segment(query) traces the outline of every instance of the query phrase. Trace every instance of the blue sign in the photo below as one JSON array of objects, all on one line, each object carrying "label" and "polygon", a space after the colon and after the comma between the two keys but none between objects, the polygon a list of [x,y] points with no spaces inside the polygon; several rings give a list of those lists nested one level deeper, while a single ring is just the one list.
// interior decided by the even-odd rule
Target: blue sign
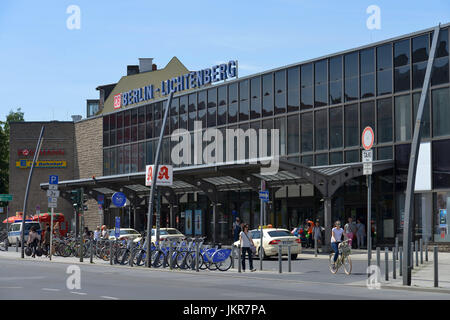
[{"label": "blue sign", "polygon": [[115,235],[116,239],[118,239],[120,235],[120,217],[116,216],[115,219]]},{"label": "blue sign", "polygon": [[49,178],[49,184],[56,185],[58,184],[58,176],[56,175],[50,175]]},{"label": "blue sign", "polygon": [[112,203],[117,207],[123,207],[126,203],[126,195],[121,192],[117,192],[112,195]]},{"label": "blue sign", "polygon": [[265,202],[268,202],[269,200],[269,191],[260,191],[259,194],[259,198]]},{"label": "blue sign", "polygon": [[104,203],[104,195],[98,195],[97,198],[98,204],[99,204],[103,205]]},{"label": "blue sign", "polygon": [[447,223],[447,210],[445,209],[440,209],[439,218],[439,222],[440,228],[447,228],[448,224]]}]

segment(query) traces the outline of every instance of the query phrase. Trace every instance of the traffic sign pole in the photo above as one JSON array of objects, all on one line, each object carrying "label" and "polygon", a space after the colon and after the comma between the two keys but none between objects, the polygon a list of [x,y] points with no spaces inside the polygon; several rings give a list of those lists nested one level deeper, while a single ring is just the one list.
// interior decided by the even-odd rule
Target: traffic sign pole
[{"label": "traffic sign pole", "polygon": [[[49,177],[49,189],[47,192],[47,196],[50,197],[59,197],[58,184],[58,176],[56,175],[50,175]],[[56,202],[52,202],[51,211],[51,217],[50,232],[50,236],[49,259],[52,260],[53,237],[53,224],[54,210],[54,206],[56,206]],[[50,188],[51,185],[52,188]]]},{"label": "traffic sign pole", "polygon": [[363,130],[361,141],[362,139],[362,145],[365,150],[362,151],[363,174],[367,176],[366,183],[367,181],[367,242],[368,262],[368,266],[372,265],[371,264],[371,250],[372,246],[371,235],[371,207],[372,185],[372,176],[371,178],[373,168],[372,164],[373,160],[373,152],[371,149],[374,143],[374,130],[369,126]]}]

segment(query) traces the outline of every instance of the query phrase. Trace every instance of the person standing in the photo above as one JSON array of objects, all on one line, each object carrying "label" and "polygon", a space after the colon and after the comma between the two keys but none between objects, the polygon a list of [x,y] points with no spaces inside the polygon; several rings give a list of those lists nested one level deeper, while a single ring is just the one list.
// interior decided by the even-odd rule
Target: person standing
[{"label": "person standing", "polygon": [[238,217],[236,217],[235,222],[233,224],[233,228],[232,230],[234,241],[235,242],[239,240],[239,236],[241,231],[241,225],[240,218]]},{"label": "person standing", "polygon": [[346,238],[347,239],[349,240],[348,243],[351,248],[352,246],[352,242],[356,227],[355,226],[352,221],[352,218],[350,217],[348,218],[348,222],[344,227],[344,234]]},{"label": "person standing", "polygon": [[32,257],[35,258],[36,250],[40,240],[40,235],[37,233],[36,228],[35,226],[32,226],[29,233],[27,243],[27,245],[31,248],[32,252]]},{"label": "person standing", "polygon": [[94,232],[94,240],[96,243],[99,239],[101,235],[100,226],[97,226],[95,231]]},{"label": "person standing", "polygon": [[253,272],[257,270],[253,268],[253,261],[252,254],[253,256],[252,246],[255,247],[251,234],[247,231],[249,231],[249,225],[247,224],[243,226],[243,231],[240,232],[240,243],[242,250],[242,269],[244,273],[245,271],[245,259],[246,253],[248,253],[249,259],[249,264],[250,270]]},{"label": "person standing", "polygon": [[365,226],[361,221],[361,219],[357,219],[357,225],[356,223],[357,232],[356,230],[357,244],[357,248],[360,249],[364,246],[365,238],[366,235]]},{"label": "person standing", "polygon": [[105,240],[109,239],[109,233],[107,229],[106,225],[103,225],[101,228],[101,237],[104,241]]},{"label": "person standing", "polygon": [[[322,237],[322,229],[318,220],[316,220],[315,225],[313,228],[313,233],[314,245],[315,245],[317,239],[317,247],[320,243],[321,245]],[[317,251],[318,253],[318,248],[315,248]]]},{"label": "person standing", "polygon": [[45,250],[46,253],[47,251],[47,255],[49,254],[50,244],[50,240],[51,232],[49,224],[47,224],[44,235],[43,246]]}]

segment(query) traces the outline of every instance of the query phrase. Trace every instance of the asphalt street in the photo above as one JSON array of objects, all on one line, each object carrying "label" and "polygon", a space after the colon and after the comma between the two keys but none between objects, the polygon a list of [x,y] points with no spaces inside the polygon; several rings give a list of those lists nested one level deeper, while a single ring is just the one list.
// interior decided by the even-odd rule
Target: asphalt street
[{"label": "asphalt street", "polygon": [[[353,300],[370,299],[450,299],[450,294],[443,292],[428,292],[400,289],[368,289],[365,285],[365,261],[355,261],[352,275],[348,276],[341,272],[335,275],[330,273],[325,259],[301,259],[293,262],[294,272],[290,274],[285,271],[281,274],[271,271],[238,273],[234,270],[223,272],[214,272],[202,271],[198,273],[191,271],[150,270],[145,268],[133,268],[122,266],[79,264],[81,285],[80,289],[68,288],[66,284],[69,276],[67,269],[72,264],[47,261],[43,258],[34,260],[0,257],[1,272],[0,277],[0,299],[49,299],[53,300],[64,299],[104,299],[109,300],[122,299],[213,300],[228,300],[232,299],[257,300],[278,299],[282,300],[295,299],[349,299]],[[276,269],[277,261],[264,261],[266,270]],[[260,267],[257,260],[255,266]]]}]

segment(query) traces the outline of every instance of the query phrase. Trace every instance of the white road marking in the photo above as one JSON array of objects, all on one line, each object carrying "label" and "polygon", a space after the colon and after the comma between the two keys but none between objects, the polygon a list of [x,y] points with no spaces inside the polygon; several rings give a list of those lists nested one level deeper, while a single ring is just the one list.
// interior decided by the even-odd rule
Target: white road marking
[{"label": "white road marking", "polygon": [[119,298],[108,296],[102,296],[100,297],[106,299],[119,300]]},{"label": "white road marking", "polygon": [[16,286],[17,287],[11,286],[13,287],[0,287],[0,289],[20,289],[24,287],[20,287]]},{"label": "white road marking", "polygon": [[81,295],[87,295],[87,293],[79,292],[72,292],[70,293]]},{"label": "white road marking", "polygon": [[60,291],[60,289],[48,288],[42,288],[42,290],[47,291]]}]

